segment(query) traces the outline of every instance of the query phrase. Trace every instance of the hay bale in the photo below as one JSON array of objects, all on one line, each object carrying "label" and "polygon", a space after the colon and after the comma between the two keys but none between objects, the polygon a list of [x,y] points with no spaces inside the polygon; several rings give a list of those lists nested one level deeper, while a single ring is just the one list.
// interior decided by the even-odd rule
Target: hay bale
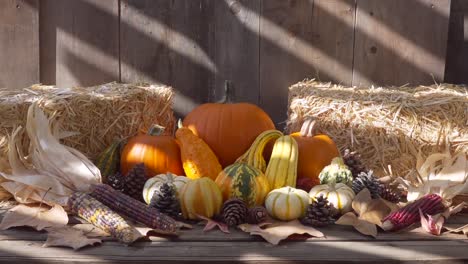
[{"label": "hay bale", "polygon": [[346,147],[360,152],[364,163],[380,176],[401,176],[406,177],[412,173],[416,165],[416,158],[420,149],[424,158],[433,153],[442,151],[448,146],[453,153],[468,152],[468,91],[466,87],[444,84],[431,86],[378,88],[374,87],[345,87],[328,83],[320,83],[313,80],[306,80],[290,87],[289,94],[289,112],[287,124],[287,131],[297,131],[307,117],[315,117],[319,122],[322,131],[332,137],[342,152]]},{"label": "hay bale", "polygon": [[27,109],[32,102],[38,101],[41,108],[48,114],[52,121],[53,128],[61,131],[76,132],[71,136],[67,137],[62,140],[64,144],[77,149],[93,160],[108,146],[116,139],[124,139],[147,130],[154,122],[173,129],[175,122],[172,107],[173,91],[170,87],[159,85],[109,83],[93,87],[57,88],[50,86],[43,86],[37,85],[21,90],[0,90],[0,171],[8,172],[9,168],[7,160],[7,147],[8,137],[16,127],[25,125]]}]

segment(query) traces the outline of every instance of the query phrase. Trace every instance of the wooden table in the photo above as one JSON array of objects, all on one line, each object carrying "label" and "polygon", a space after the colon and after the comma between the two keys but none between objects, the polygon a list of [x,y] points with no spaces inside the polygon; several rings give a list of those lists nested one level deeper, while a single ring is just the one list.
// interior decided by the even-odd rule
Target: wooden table
[{"label": "wooden table", "polygon": [[[102,245],[94,247],[87,247],[77,251],[67,248],[43,248],[42,245],[48,234],[39,232],[26,228],[17,228],[0,232],[0,261],[11,263],[116,263],[199,263],[224,261],[231,263],[345,263],[353,262],[362,263],[468,263],[468,239],[465,235],[453,234],[447,234],[437,237],[423,233],[418,229],[409,232],[397,233],[380,233],[378,240],[360,234],[351,227],[333,226],[319,229],[325,234],[326,238],[311,238],[304,241],[285,241],[276,246],[264,242],[262,238],[249,235],[240,231],[231,229],[231,234],[227,235],[217,230],[204,233],[201,226],[195,226],[193,230],[183,231],[179,237],[164,238],[158,237],[151,237],[151,242],[140,242],[128,247],[111,240],[104,241]],[[455,227],[468,223],[468,215],[459,215],[451,219],[450,226]]]}]

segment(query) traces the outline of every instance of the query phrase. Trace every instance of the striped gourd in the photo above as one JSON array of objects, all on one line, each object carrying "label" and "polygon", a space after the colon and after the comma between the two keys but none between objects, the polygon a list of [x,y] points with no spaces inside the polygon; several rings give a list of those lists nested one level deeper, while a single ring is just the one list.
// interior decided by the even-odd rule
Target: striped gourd
[{"label": "striped gourd", "polygon": [[141,223],[153,229],[159,230],[157,232],[168,234],[175,234],[177,230],[178,226],[176,221],[170,217],[162,213],[154,207],[149,207],[145,204],[126,195],[121,192],[115,190],[110,186],[103,184],[92,185],[90,195],[94,198],[118,213],[124,215],[133,220]]},{"label": "striped gourd", "polygon": [[223,195],[223,199],[226,200],[232,198],[239,198],[245,201],[249,207],[257,205],[262,205],[266,196],[270,190],[267,178],[259,169],[244,163],[236,163],[227,167],[220,173],[216,179],[216,183],[220,188]]},{"label": "striped gourd", "polygon": [[221,191],[214,181],[207,177],[203,177],[198,179],[190,181],[183,187],[179,195],[180,197],[180,204],[183,216],[187,219],[192,219],[194,220],[199,219],[198,215],[210,218],[217,214],[219,214],[223,203]]},{"label": "striped gourd", "polygon": [[143,191],[143,198],[146,203],[149,204],[155,191],[159,191],[159,190],[164,183],[174,184],[177,194],[178,198],[181,190],[190,179],[184,176],[178,176],[169,172],[165,174],[160,174],[153,177],[147,180],[144,186]]},{"label": "striped gourd", "polygon": [[282,136],[275,142],[272,153],[270,161],[268,165],[265,173],[271,188],[276,189],[287,186],[296,187],[297,172],[298,154],[298,147],[297,143],[293,137],[289,136]]},{"label": "striped gourd", "polygon": [[122,141],[117,141],[112,144],[100,154],[98,158],[97,157],[96,165],[99,169],[101,173],[101,175],[105,182],[109,176],[113,175],[117,173],[119,169],[121,145]]},{"label": "striped gourd", "polygon": [[68,204],[69,208],[73,214],[77,215],[102,230],[108,233],[113,237],[124,243],[132,243],[140,237],[139,232],[134,227],[130,225],[118,214],[89,195],[81,192],[75,192],[68,200]]},{"label": "striped gourd", "polygon": [[343,158],[339,157],[334,157],[330,165],[327,166],[320,172],[319,177],[321,184],[336,183],[344,183],[351,186],[353,181],[353,176],[351,172],[348,167],[344,163]]},{"label": "striped gourd", "polygon": [[237,159],[236,163],[245,163],[258,169],[264,173],[266,169],[266,162],[263,156],[263,153],[266,146],[271,140],[276,140],[284,134],[277,130],[267,130],[260,134],[255,140],[247,151],[242,156]]},{"label": "striped gourd", "polygon": [[309,191],[309,196],[313,199],[322,195],[327,198],[330,203],[343,214],[352,210],[352,201],[354,200],[355,194],[353,190],[347,185],[343,183],[333,183],[329,184],[316,185]]},{"label": "striped gourd", "polygon": [[310,198],[307,192],[302,190],[293,188],[288,186],[271,191],[267,196],[265,202],[265,206],[269,214],[273,217],[280,220],[288,221],[300,218],[304,216],[306,209],[310,202]]}]

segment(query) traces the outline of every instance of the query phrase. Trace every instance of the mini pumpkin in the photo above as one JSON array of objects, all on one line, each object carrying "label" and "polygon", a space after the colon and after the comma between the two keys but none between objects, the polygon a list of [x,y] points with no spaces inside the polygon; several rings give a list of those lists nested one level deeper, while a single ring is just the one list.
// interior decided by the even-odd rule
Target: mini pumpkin
[{"label": "mini pumpkin", "polygon": [[176,189],[177,195],[178,197],[181,190],[190,179],[184,176],[178,176],[171,173],[164,174],[160,174],[153,177],[147,180],[144,186],[143,191],[143,195],[144,201],[148,204],[150,204],[151,199],[155,191],[158,191],[164,183],[169,183],[174,185]]},{"label": "mini pumpkin", "polygon": [[183,121],[184,127],[188,127],[198,136],[206,142],[215,153],[223,167],[233,164],[237,158],[247,151],[258,135],[267,130],[275,129],[275,125],[267,113],[257,106],[249,103],[232,103],[232,90],[228,82],[226,82],[226,92],[225,97],[220,103],[209,103],[203,104],[197,107],[187,115]]},{"label": "mini pumpkin", "polygon": [[262,205],[266,196],[270,190],[267,178],[259,169],[244,163],[236,163],[225,168],[217,177],[215,182],[220,188],[223,195],[223,199],[227,200],[235,197],[244,200],[250,208],[251,207],[257,205]]},{"label": "mini pumpkin", "polygon": [[288,221],[300,218],[305,215],[306,209],[310,202],[310,198],[308,193],[302,190],[294,188],[289,186],[277,189],[270,192],[267,196],[265,202],[265,206],[269,214],[273,217],[280,220]]},{"label": "mini pumpkin", "polygon": [[322,195],[327,198],[330,203],[342,214],[346,213],[352,210],[352,201],[354,200],[355,194],[351,188],[347,185],[343,183],[332,183],[330,184],[316,185],[309,191],[309,196],[313,199]]},{"label": "mini pumpkin", "polygon": [[201,178],[190,181],[183,187],[180,193],[180,204],[183,216],[187,219],[192,219],[194,220],[199,219],[198,215],[210,218],[217,214],[219,214],[223,203],[221,191],[214,181],[206,177]]},{"label": "mini pumpkin", "polygon": [[303,178],[309,178],[310,180],[301,182],[309,184],[302,188],[311,190],[310,189],[314,186],[320,183],[318,176],[325,166],[329,165],[331,163],[332,159],[339,156],[339,151],[334,141],[328,136],[324,134],[319,134],[317,131],[316,121],[313,119],[307,119],[303,124],[300,131],[290,134],[297,141],[299,154],[298,157],[298,170],[297,168],[298,179]]},{"label": "mini pumpkin", "polygon": [[130,139],[123,149],[120,162],[121,173],[127,176],[128,171],[136,165],[140,163],[144,163],[146,170],[146,175],[148,178],[154,175],[169,172],[173,173],[177,175],[182,175],[183,173],[179,146],[178,145],[173,137],[162,135],[164,132],[164,128],[156,125],[151,128],[147,134],[138,135]]}]

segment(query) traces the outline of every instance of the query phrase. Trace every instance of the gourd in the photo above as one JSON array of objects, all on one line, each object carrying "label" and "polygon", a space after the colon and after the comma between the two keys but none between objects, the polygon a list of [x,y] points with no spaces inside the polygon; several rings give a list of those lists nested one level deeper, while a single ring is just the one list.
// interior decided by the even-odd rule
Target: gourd
[{"label": "gourd", "polygon": [[328,136],[324,134],[317,134],[316,121],[313,119],[307,119],[303,124],[300,131],[290,134],[297,141],[299,157],[297,174],[298,179],[306,178],[311,179],[301,181],[308,184],[302,187],[309,190],[314,186],[320,183],[318,176],[325,166],[329,165],[334,157],[339,157],[339,151],[334,141]]},{"label": "gourd", "polygon": [[255,140],[247,151],[240,157],[236,161],[236,163],[245,163],[258,169],[262,172],[265,172],[266,168],[266,162],[263,155],[266,146],[270,141],[278,139],[280,137],[284,134],[277,130],[268,130],[261,133]]},{"label": "gourd", "polygon": [[290,136],[283,136],[278,138],[273,147],[272,154],[265,173],[271,188],[276,189],[287,186],[294,187],[296,186],[297,173],[298,151],[298,147],[296,141]]},{"label": "gourd", "polygon": [[174,185],[176,189],[178,198],[181,190],[190,179],[184,176],[178,176],[171,173],[167,173],[165,174],[160,174],[153,177],[147,180],[144,186],[143,191],[143,195],[144,201],[148,204],[150,204],[151,199],[155,191],[159,190],[164,183],[169,183]]},{"label": "gourd", "polygon": [[236,163],[225,168],[218,176],[215,182],[219,186],[225,200],[236,197],[245,201],[249,207],[257,205],[262,205],[266,196],[270,190],[266,176],[258,169],[245,163]]},{"label": "gourd", "polygon": [[119,140],[113,143],[100,154],[96,161],[96,166],[100,169],[101,175],[105,182],[109,176],[113,175],[119,171],[120,155],[121,147],[123,142]]},{"label": "gourd", "polygon": [[234,163],[236,159],[246,152],[258,135],[267,130],[275,129],[275,125],[267,113],[257,106],[249,103],[233,103],[232,99],[232,90],[230,82],[226,82],[225,97],[219,103],[209,103],[203,104],[197,107],[187,115],[183,121],[183,126],[190,129],[199,137],[207,143],[219,159],[223,168]]},{"label": "gourd", "polygon": [[130,139],[123,149],[121,156],[121,172],[123,175],[127,175],[128,171],[136,165],[140,163],[144,163],[146,169],[147,177],[163,173],[170,172],[181,176],[183,172],[179,147],[174,138],[170,136],[164,136],[164,127],[156,125],[149,129],[148,134],[138,135]]},{"label": "gourd", "polygon": [[347,185],[342,183],[332,183],[330,184],[316,185],[310,190],[309,195],[313,199],[322,195],[327,198],[330,203],[342,214],[343,214],[352,210],[352,202],[355,196],[355,194],[351,188]]},{"label": "gourd", "polygon": [[213,180],[207,177],[203,177],[195,180],[189,181],[182,189],[180,193],[180,204],[183,216],[187,219],[191,219],[195,220],[198,219],[198,215],[210,218],[214,216],[215,214],[219,214],[223,203],[222,195],[220,190]]},{"label": "gourd", "polygon": [[305,215],[306,209],[310,202],[310,198],[307,192],[302,190],[293,188],[288,186],[271,191],[267,196],[265,202],[265,206],[269,214],[273,217],[280,220],[287,221],[297,219],[302,217]]},{"label": "gourd", "polygon": [[353,177],[351,172],[347,166],[344,163],[343,159],[340,157],[335,157],[332,161],[330,165],[326,166],[319,175],[320,183],[322,184],[333,183],[331,182],[339,183],[343,183],[348,185],[352,185]]},{"label": "gourd", "polygon": [[181,151],[181,158],[186,176],[191,179],[197,179],[203,177],[208,177],[214,180],[222,170],[222,168],[216,156],[207,144],[193,133],[190,129],[181,126],[176,132],[176,138],[179,143]]}]

